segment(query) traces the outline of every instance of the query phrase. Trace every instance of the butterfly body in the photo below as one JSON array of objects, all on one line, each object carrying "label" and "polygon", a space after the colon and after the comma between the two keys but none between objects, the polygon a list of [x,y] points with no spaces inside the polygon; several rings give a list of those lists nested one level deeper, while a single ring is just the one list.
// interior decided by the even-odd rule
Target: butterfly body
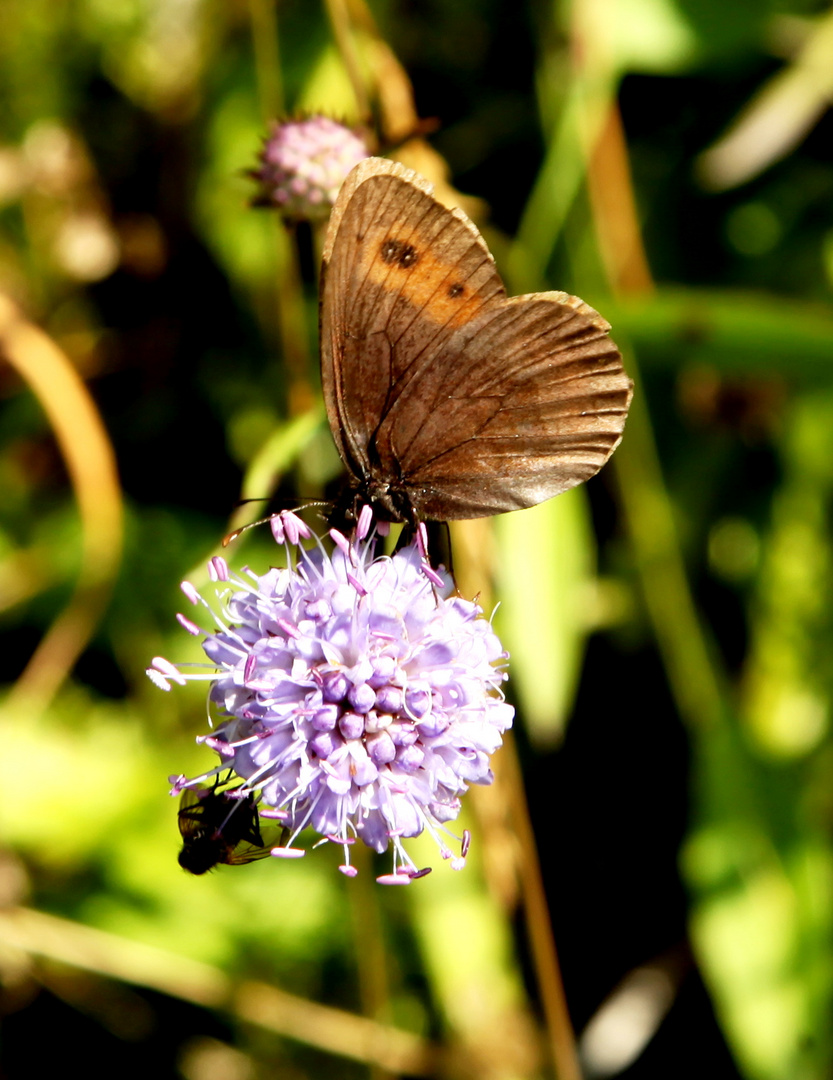
[{"label": "butterfly body", "polygon": [[620,440],[632,390],[606,322],[584,302],[565,293],[549,292],[509,298],[481,235],[464,214],[438,203],[425,179],[393,162],[372,158],[360,163],[346,180],[333,212],[325,245],[322,273],[321,332],[322,382],[330,426],[350,480],[344,506],[370,501],[379,517],[392,521],[443,520],[477,517],[534,505],[590,477],[601,467]]},{"label": "butterfly body", "polygon": [[238,865],[268,856],[271,850],[271,845],[265,845],[260,829],[257,805],[250,794],[241,798],[228,792],[200,786],[184,790],[181,796],[178,821],[183,843],[178,859],[181,866],[192,874],[201,875],[221,864]]}]

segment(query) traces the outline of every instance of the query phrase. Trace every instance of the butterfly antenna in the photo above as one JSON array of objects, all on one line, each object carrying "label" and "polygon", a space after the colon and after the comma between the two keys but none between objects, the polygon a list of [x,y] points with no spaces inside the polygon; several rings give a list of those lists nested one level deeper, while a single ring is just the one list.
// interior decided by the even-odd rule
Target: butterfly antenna
[{"label": "butterfly antenna", "polygon": [[[232,531],[225,536],[222,541],[222,546],[226,547],[237,539],[244,533],[252,529],[268,523],[279,514],[271,513],[265,517],[256,520],[238,528]],[[302,505],[291,508],[288,512],[295,513],[317,507],[327,506],[328,502],[320,500],[315,500],[306,502]],[[259,501],[257,500],[244,500],[247,501]]]}]

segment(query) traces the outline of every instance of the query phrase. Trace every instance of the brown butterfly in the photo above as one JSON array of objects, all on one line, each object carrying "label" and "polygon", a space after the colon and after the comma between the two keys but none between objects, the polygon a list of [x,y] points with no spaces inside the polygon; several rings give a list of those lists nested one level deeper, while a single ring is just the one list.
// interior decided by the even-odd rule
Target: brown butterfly
[{"label": "brown butterfly", "polygon": [[633,389],[617,349],[608,336],[609,324],[582,300],[557,291],[509,298],[477,227],[458,209],[450,210],[433,198],[431,185],[415,172],[386,159],[368,158],[355,167],[343,185],[331,217],[323,255],[320,317],[322,382],[330,426],[350,480],[341,511],[349,518],[360,503],[369,502],[380,519],[407,522],[471,518],[532,506],[588,479],[603,465],[620,441]]},{"label": "brown butterfly", "polygon": [[274,844],[265,844],[260,829],[258,810],[252,794],[240,798],[229,792],[219,790],[216,786],[212,788],[201,786],[185,789],[181,796],[178,820],[183,846],[178,857],[179,865],[192,874],[201,875],[221,864],[236,865],[247,863],[268,856]]}]

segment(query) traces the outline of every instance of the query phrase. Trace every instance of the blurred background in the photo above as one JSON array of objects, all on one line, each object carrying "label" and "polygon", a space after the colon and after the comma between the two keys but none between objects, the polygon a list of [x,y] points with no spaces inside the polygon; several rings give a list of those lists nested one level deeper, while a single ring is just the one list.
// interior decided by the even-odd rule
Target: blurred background
[{"label": "blurred background", "polygon": [[[554,937],[583,1076],[821,1080],[831,1075],[833,970],[833,667],[833,154],[833,10],[816,0],[327,0],[2,0],[0,44],[0,705],[0,959],[3,1080],[45,1073],[57,1047],[87,1075],[212,1080],[386,1076],[525,1078],[580,1075],[559,1007]],[[463,819],[476,838],[465,874],[442,867],[407,890],[376,887],[369,855],[357,880],[345,881],[327,847],[291,864],[258,863],[193,879],[178,868],[176,810],[166,777],[210,769],[214,756],[193,742],[205,727],[205,697],[195,685],[163,695],[143,675],[151,657],[198,658],[174,620],[182,577],[195,579],[227,530],[264,510],[240,498],[310,499],[330,491],[340,472],[317,388],[317,230],[285,227],[269,209],[252,209],[258,156],[271,118],[321,111],[364,128],[377,147],[422,172],[481,226],[511,293],[558,288],[580,295],[608,319],[638,388],[622,447],[596,480],[537,509],[453,529],[460,590],[482,597],[512,655],[510,693],[519,710],[513,742],[496,756],[497,784],[472,794]],[[235,550],[256,568],[275,558],[266,529],[250,531]]]}]

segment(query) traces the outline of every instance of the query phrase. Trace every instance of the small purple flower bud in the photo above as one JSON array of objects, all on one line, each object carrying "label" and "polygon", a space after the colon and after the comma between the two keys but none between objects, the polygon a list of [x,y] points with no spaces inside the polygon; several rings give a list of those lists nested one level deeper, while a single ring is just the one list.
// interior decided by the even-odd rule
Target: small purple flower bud
[{"label": "small purple flower bud", "polygon": [[376,710],[386,713],[396,715],[401,712],[403,704],[403,694],[402,690],[396,687],[388,685],[382,687],[376,691]]},{"label": "small purple flower bud", "polygon": [[349,557],[351,550],[350,544],[347,538],[338,530],[334,529],[330,529],[329,536],[345,556]]},{"label": "small purple flower bud", "polygon": [[290,511],[284,511],[280,514],[286,537],[290,544],[294,545],[298,545],[300,537],[310,538],[311,533],[305,522],[297,515]]},{"label": "small purple flower bud", "polygon": [[369,504],[364,504],[360,512],[356,526],[356,536],[358,540],[364,540],[368,535],[372,526],[373,516],[372,509]]},{"label": "small purple flower bud", "polygon": [[387,729],[392,724],[392,718],[387,714],[371,710],[365,717],[365,732],[368,734],[373,734]]},{"label": "small purple flower bud", "polygon": [[214,556],[209,562],[208,567],[209,571],[209,575],[213,581],[228,581],[230,576],[229,568],[225,559],[220,556]]},{"label": "small purple flower bud", "polygon": [[341,671],[328,671],[323,674],[321,681],[322,696],[324,701],[336,703],[341,702],[345,699],[350,688],[351,684],[347,676]]},{"label": "small purple flower bud", "polygon": [[388,733],[384,731],[368,736],[367,741],[367,748],[371,759],[377,766],[386,764],[394,760],[397,756],[397,749]]},{"label": "small purple flower bud", "polygon": [[369,684],[376,690],[388,684],[396,671],[397,663],[393,656],[381,655],[374,658],[371,665],[371,673],[368,679]]},{"label": "small purple flower bud", "polygon": [[358,787],[364,787],[375,782],[378,778],[378,768],[364,749],[359,753],[352,754],[350,769],[352,780]]},{"label": "small purple flower bud", "polygon": [[427,714],[431,707],[431,695],[430,691],[423,689],[407,689],[405,695],[405,710],[410,717],[419,719]]},{"label": "small purple flower bud", "polygon": [[340,186],[352,168],[368,154],[367,146],[359,136],[342,125],[324,116],[314,116],[304,120],[275,123],[261,153],[261,167],[250,175],[259,182],[260,191],[255,200],[256,205],[275,206],[285,218],[292,220],[325,220],[334,204]]},{"label": "small purple flower bud", "polygon": [[191,583],[187,581],[183,581],[180,586],[181,590],[191,603],[197,605],[200,601],[200,595]]},{"label": "small purple flower bud", "polygon": [[342,745],[342,741],[336,732],[320,732],[311,739],[309,743],[310,747],[318,757],[327,760],[335,750]]},{"label": "small purple flower bud", "polygon": [[419,738],[419,731],[414,723],[407,721],[393,722],[388,729],[388,731],[396,746],[409,746],[416,742]]},{"label": "small purple flower bud", "polygon": [[402,747],[397,751],[396,760],[399,767],[408,772],[414,772],[421,767],[425,758],[424,752],[415,744],[414,745]]},{"label": "small purple flower bud", "polygon": [[450,721],[447,713],[436,710],[419,720],[417,724],[417,728],[421,737],[426,738],[433,738],[439,736],[449,727]]},{"label": "small purple flower bud", "polygon": [[347,696],[350,703],[355,711],[362,714],[368,713],[374,706],[376,702],[376,692],[366,683],[361,683],[350,688]]},{"label": "small purple flower bud", "polygon": [[333,704],[321,706],[313,715],[311,721],[313,728],[318,731],[332,731],[335,727],[339,719],[340,711],[337,705]]},{"label": "small purple flower bud", "polygon": [[338,724],[339,729],[344,738],[348,740],[360,738],[364,732],[364,717],[352,712],[346,712],[340,718]]}]

